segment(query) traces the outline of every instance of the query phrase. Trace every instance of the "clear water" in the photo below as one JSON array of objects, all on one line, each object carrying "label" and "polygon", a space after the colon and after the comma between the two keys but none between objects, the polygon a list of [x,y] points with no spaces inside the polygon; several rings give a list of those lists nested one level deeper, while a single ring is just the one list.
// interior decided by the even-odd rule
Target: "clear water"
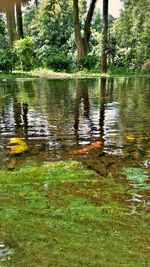
[{"label": "clear water", "polygon": [[[71,267],[84,265],[97,266],[149,266],[149,209],[150,139],[150,78],[112,78],[111,79],[49,80],[44,79],[28,80],[0,80],[0,166],[2,170],[0,174],[1,181],[0,186],[0,232],[1,236],[0,249],[0,262],[6,266],[68,266],[68,261]],[[70,159],[81,161],[87,166],[97,171],[101,176],[86,178],[83,168],[79,168],[77,174],[75,168],[68,167],[69,163],[55,163],[55,168],[50,167],[51,180],[46,181],[49,177],[39,163],[65,159]],[[28,152],[18,155],[10,155],[9,140],[14,137],[23,138],[30,148]],[[34,160],[39,164],[32,172]],[[20,173],[17,168],[21,163]],[[3,169],[15,170],[4,172]],[[93,146],[99,142],[101,146]],[[29,165],[24,167],[26,160]],[[56,177],[59,180],[55,183]],[[81,176],[79,180],[75,178]],[[83,153],[79,153],[82,149]]]},{"label": "clear water", "polygon": [[47,79],[27,80],[7,80],[0,81],[0,141],[1,163],[3,166],[9,153],[8,148],[8,142],[13,137],[21,137],[29,144],[29,152],[24,156],[27,158],[33,158],[40,162],[52,160],[59,160],[73,157],[72,151],[81,149],[94,142],[103,140],[103,147],[92,150],[76,157],[88,160],[95,160],[99,154],[103,152],[107,158],[108,155],[116,156],[124,161],[141,164],[149,168],[150,154],[150,78],[110,78],[106,80],[102,79],[46,80]]}]

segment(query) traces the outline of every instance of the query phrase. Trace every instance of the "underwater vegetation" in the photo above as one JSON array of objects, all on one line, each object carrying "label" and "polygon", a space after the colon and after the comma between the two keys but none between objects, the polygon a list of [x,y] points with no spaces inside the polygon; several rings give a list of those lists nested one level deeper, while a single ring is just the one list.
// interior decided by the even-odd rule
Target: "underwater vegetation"
[{"label": "underwater vegetation", "polygon": [[[116,179],[110,175],[107,177],[101,177],[93,171],[86,168],[81,164],[75,161],[66,161],[46,163],[39,166],[30,160],[13,170],[1,170],[0,177],[0,266],[5,267],[11,266],[15,267],[26,266],[34,267],[57,266],[70,266],[74,267],[81,266],[90,266],[94,267],[99,266],[148,266],[150,249],[149,244],[149,214],[148,210],[147,177],[135,187],[136,182],[132,176],[133,170],[122,170],[128,174],[124,178]],[[143,199],[143,195],[147,196]]]}]

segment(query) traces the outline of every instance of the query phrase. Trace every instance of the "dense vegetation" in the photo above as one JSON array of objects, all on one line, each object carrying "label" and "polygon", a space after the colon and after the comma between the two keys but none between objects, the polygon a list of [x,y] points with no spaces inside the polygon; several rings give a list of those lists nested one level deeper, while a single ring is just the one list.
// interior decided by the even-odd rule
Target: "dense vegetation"
[{"label": "dense vegetation", "polygon": [[102,26],[104,19],[96,7],[96,0],[92,0],[89,7],[86,0],[45,0],[37,1],[11,0],[9,6],[6,6],[5,1],[1,1],[0,8],[0,70],[8,72],[14,69],[27,71],[36,68],[47,68],[59,71],[74,71],[84,69],[96,71],[100,69],[100,56],[104,48],[107,55],[108,70],[115,71],[127,71],[150,72],[150,60],[149,56],[150,52],[150,9],[149,0],[124,0],[122,10],[119,18],[114,18],[109,15],[108,25],[107,38],[104,38],[105,43],[102,42],[103,38]]}]

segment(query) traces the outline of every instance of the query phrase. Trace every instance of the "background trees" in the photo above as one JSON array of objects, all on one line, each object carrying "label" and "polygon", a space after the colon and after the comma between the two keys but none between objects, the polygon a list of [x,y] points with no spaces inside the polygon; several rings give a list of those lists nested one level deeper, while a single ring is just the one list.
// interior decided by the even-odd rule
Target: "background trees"
[{"label": "background trees", "polygon": [[[68,71],[80,69],[89,69],[99,70],[101,65],[101,72],[106,72],[108,64],[108,70],[135,71],[149,71],[150,65],[150,61],[149,57],[150,51],[150,9],[149,0],[123,0],[123,8],[120,17],[116,19],[108,15],[108,0],[103,0],[103,19],[100,12],[96,7],[97,0],[91,0],[90,4],[85,0],[37,0],[33,1],[29,0],[0,0],[0,10],[1,14],[0,21],[1,37],[0,46],[1,52],[4,56],[9,49],[9,55],[13,53],[15,60],[13,60],[13,68],[29,69],[37,67],[47,67],[56,70],[64,70]],[[25,60],[29,48],[31,60]],[[102,20],[104,28],[102,32]],[[25,38],[24,42],[19,40]],[[20,58],[24,61],[19,62]],[[23,67],[24,63],[27,66]]]},{"label": "background trees", "polygon": [[124,0],[124,4],[123,9],[120,16],[114,23],[112,29],[112,35],[116,38],[117,46],[117,50],[116,65],[119,67],[128,69],[133,71],[138,70],[139,72],[142,68],[143,64],[149,60],[150,50],[150,7],[149,0]]}]

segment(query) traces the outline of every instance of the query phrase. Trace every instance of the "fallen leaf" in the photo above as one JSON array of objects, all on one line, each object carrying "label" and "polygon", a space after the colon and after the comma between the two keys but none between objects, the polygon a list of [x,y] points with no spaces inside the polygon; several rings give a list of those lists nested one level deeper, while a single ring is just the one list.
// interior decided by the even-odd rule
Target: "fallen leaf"
[{"label": "fallen leaf", "polygon": [[25,141],[24,141],[20,138],[12,138],[9,143],[10,146],[11,144],[10,150],[10,154],[20,154],[27,151],[28,150],[28,146]]},{"label": "fallen leaf", "polygon": [[129,141],[134,141],[135,139],[136,138],[132,135],[126,135],[125,138]]},{"label": "fallen leaf", "polygon": [[85,153],[90,151],[91,150],[95,148],[99,148],[103,146],[103,142],[99,141],[93,143],[89,145],[88,145],[85,147],[81,149],[71,151],[71,154],[76,155],[81,155]]}]

